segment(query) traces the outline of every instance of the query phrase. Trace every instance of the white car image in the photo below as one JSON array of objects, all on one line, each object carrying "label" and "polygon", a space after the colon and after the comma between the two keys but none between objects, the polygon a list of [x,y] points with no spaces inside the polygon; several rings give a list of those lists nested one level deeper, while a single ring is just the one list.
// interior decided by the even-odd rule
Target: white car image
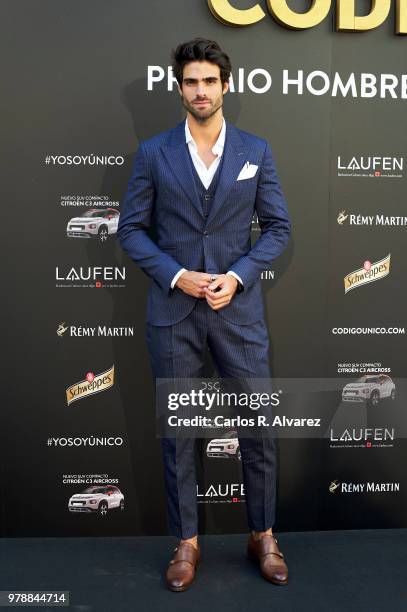
[{"label": "white car image", "polygon": [[209,441],[206,451],[207,456],[211,458],[224,458],[241,460],[241,453],[236,431],[228,431],[220,438],[216,438]]},{"label": "white car image", "polygon": [[72,495],[68,503],[68,508],[70,512],[85,513],[97,513],[101,516],[105,516],[112,508],[119,508],[124,511],[124,496],[117,487],[110,485],[104,485],[102,486],[93,486],[89,487],[79,494]]},{"label": "white car image", "polygon": [[102,243],[106,242],[109,236],[117,233],[118,224],[120,215],[119,211],[111,208],[101,210],[93,209],[85,211],[81,216],[72,218],[68,223],[66,229],[67,237],[72,238],[96,238]]},{"label": "white car image", "polygon": [[369,405],[377,405],[382,399],[389,398],[394,400],[396,396],[396,391],[395,384],[389,376],[385,375],[365,375],[356,380],[354,383],[349,383],[343,388],[342,395],[342,401],[347,402],[362,402],[366,401]]}]

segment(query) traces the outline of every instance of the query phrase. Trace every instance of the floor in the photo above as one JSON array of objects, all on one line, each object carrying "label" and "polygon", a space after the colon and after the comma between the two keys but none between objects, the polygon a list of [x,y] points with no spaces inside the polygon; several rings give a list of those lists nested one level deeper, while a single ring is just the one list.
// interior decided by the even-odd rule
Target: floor
[{"label": "floor", "polygon": [[245,612],[249,610],[349,612],[359,610],[395,612],[407,610],[407,530],[365,530],[287,533],[278,534],[279,545],[286,559],[291,574],[288,586],[274,586],[260,576],[256,567],[245,556],[246,535],[206,536],[201,538],[202,561],[195,581],[190,589],[182,593],[172,593],[166,588],[162,577],[176,541],[169,537],[4,539],[0,543],[0,590],[61,590],[70,592],[70,609],[76,611],[118,612],[137,611],[166,611]]}]

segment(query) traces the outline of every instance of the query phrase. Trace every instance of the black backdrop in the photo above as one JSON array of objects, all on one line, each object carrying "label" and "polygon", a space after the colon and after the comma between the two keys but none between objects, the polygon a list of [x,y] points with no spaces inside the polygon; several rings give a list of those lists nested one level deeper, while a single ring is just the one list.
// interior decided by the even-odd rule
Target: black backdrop
[{"label": "black backdrop", "polygon": [[[12,0],[2,2],[3,93],[1,97],[3,165],[3,284],[5,369],[2,418],[2,536],[166,534],[165,506],[159,443],[155,436],[153,388],[144,338],[145,303],[148,280],[122,252],[113,233],[106,242],[66,237],[66,223],[90,209],[119,211],[138,142],[174,125],[183,116],[175,86],[170,92],[167,77],[170,50],[180,42],[199,35],[217,39],[232,57],[235,89],[244,70],[243,89],[225,97],[225,116],[231,123],[270,140],[292,219],[294,232],[288,249],[262,279],[272,346],[272,363],[274,376],[316,378],[347,376],[350,383],[362,374],[383,371],[395,378],[404,376],[406,341],[404,334],[333,333],[334,328],[404,327],[407,298],[405,290],[405,226],[381,223],[380,215],[405,218],[405,106],[401,84],[406,68],[406,39],[395,35],[393,14],[380,28],[361,34],[334,32],[334,9],[320,25],[305,31],[286,30],[269,17],[249,28],[230,28],[214,19],[205,0],[147,1]],[[279,441],[278,529],[285,530],[405,526],[405,441],[396,436],[391,444],[335,444],[329,439]],[[198,452],[201,530],[208,533],[244,531],[245,512],[239,461],[208,458],[203,447]],[[125,495],[125,512],[112,511],[104,518],[67,512],[69,497],[98,482],[114,482]],[[368,261],[375,262],[391,253],[391,269],[385,278],[344,293],[344,277]],[[115,365],[114,386],[67,405],[66,390],[91,372],[97,375]],[[361,74],[394,75],[399,80],[393,95],[361,97]],[[391,483],[381,493],[328,491],[331,483]],[[354,74],[355,95],[331,91],[336,73],[344,84]],[[292,83],[284,93],[284,70],[291,80],[303,71],[303,93]],[[306,11],[309,2],[290,0],[291,8]],[[252,89],[265,86],[267,74],[272,76],[272,86],[261,94]],[[352,223],[357,218],[372,216],[371,224]],[[166,75],[148,87],[148,75]],[[358,3],[360,14],[369,10],[370,2]],[[254,3],[235,0],[235,7],[246,8]],[[341,225],[337,217],[342,210],[347,218]],[[355,426],[350,409],[348,428]]]}]

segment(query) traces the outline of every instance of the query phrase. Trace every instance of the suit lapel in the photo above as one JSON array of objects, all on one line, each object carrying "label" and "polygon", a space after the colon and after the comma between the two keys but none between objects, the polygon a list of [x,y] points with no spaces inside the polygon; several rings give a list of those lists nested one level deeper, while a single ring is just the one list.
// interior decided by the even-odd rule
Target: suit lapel
[{"label": "suit lapel", "polygon": [[224,157],[218,184],[216,191],[208,217],[207,224],[211,222],[222,206],[225,202],[227,197],[235,182],[243,166],[247,159],[247,151],[237,130],[232,125],[226,122],[226,136],[225,145],[223,153]]},{"label": "suit lapel", "polygon": [[[224,158],[216,191],[207,220],[207,225],[211,222],[224,203],[238,176],[247,158],[247,150],[237,130],[227,121],[225,145],[223,153]],[[175,177],[185,194],[203,218],[202,205],[197,191],[185,138],[185,121],[181,121],[173,130],[168,143],[161,145],[163,153]]]},{"label": "suit lapel", "polygon": [[181,121],[173,130],[169,143],[161,146],[164,155],[174,175],[185,194],[203,218],[202,206],[196,188],[195,180],[192,172],[191,163],[187,146],[185,139],[185,121]]}]

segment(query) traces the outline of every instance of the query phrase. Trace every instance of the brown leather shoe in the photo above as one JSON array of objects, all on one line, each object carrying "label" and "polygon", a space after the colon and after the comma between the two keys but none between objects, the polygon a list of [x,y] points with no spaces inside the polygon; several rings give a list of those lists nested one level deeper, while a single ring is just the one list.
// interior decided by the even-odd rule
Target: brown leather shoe
[{"label": "brown leather shoe", "polygon": [[283,556],[277,545],[277,541],[273,535],[265,535],[256,541],[250,533],[247,550],[249,558],[259,563],[261,575],[267,580],[278,585],[284,585],[288,583],[288,569]]},{"label": "brown leather shoe", "polygon": [[200,548],[196,549],[192,544],[186,542],[184,543],[180,543],[174,550],[175,554],[168,567],[166,575],[166,582],[169,589],[176,592],[186,590],[192,583],[194,579],[197,565],[198,565],[200,558]]}]

